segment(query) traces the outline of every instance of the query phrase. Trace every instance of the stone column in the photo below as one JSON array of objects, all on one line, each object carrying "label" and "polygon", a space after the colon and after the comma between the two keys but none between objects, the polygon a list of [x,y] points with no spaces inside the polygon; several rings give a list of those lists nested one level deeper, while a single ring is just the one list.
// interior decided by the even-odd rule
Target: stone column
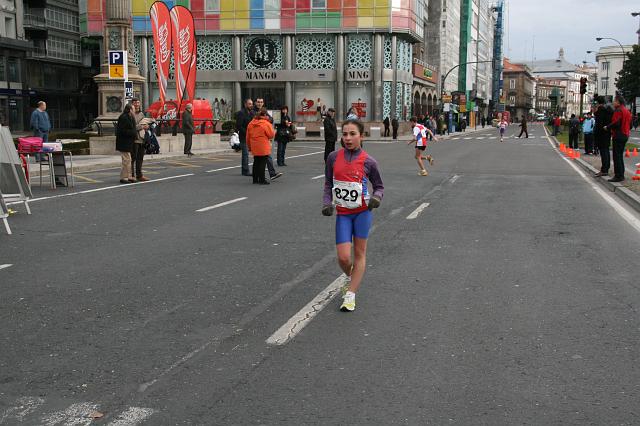
[{"label": "stone column", "polygon": [[346,108],[345,101],[346,97],[345,92],[346,88],[345,83],[345,36],[342,34],[338,34],[337,37],[336,56],[337,60],[336,65],[336,100],[335,104],[336,114],[338,121],[342,120],[346,113],[345,108]]},{"label": "stone column", "polygon": [[[108,50],[118,50],[127,51],[131,57],[134,49],[133,32],[131,26],[131,2],[127,0],[106,0],[107,21],[103,35],[104,57],[105,62],[101,66],[101,74],[94,76],[94,80],[98,86],[99,106],[99,119],[113,119],[120,114],[125,105],[124,86],[124,79],[109,79]],[[141,93],[146,79],[140,75],[138,68],[130,58],[128,62],[128,80],[133,82],[134,92]]]},{"label": "stone column", "polygon": [[379,122],[384,119],[383,114],[383,80],[384,58],[384,48],[383,46],[384,42],[383,35],[379,34],[374,34],[373,50],[373,75],[372,79],[373,85],[373,90],[372,107],[373,105],[372,119]]},{"label": "stone column", "polygon": [[393,78],[391,90],[391,118],[399,118],[399,114],[397,102],[397,36],[393,34],[391,41],[391,64],[393,72]]},{"label": "stone column", "polygon": [[140,45],[141,50],[140,53],[140,73],[145,80],[143,87],[142,94],[142,104],[145,111],[153,101],[152,96],[150,85],[150,74],[149,49],[149,45],[150,39],[146,37],[142,37]]},{"label": "stone column", "polygon": [[[293,61],[294,43],[293,39],[291,35],[285,35],[284,38],[284,70],[293,70]],[[295,110],[293,102],[294,97],[293,90],[293,83],[290,81],[285,81],[285,103],[289,108],[289,115],[293,117],[295,116]]]},{"label": "stone column", "polygon": [[[240,36],[233,36],[232,43],[233,67],[234,70],[239,71],[241,70],[242,62],[242,40]],[[241,82],[234,82],[233,97],[233,105],[234,111],[239,111],[242,107],[242,101]]]}]

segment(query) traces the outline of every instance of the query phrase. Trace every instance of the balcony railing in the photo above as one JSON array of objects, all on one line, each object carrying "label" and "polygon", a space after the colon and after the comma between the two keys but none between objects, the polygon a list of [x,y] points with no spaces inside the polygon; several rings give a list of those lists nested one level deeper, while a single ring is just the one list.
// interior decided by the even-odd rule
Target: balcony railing
[{"label": "balcony railing", "polygon": [[44,16],[45,15],[41,15],[30,13],[25,13],[24,16],[24,26],[29,27],[46,28],[46,20]]}]

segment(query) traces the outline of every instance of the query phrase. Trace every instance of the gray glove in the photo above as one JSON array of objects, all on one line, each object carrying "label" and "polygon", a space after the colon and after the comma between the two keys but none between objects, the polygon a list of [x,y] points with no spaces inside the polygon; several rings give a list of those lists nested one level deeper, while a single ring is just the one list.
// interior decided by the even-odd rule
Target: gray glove
[{"label": "gray glove", "polygon": [[332,216],[333,214],[333,209],[334,211],[333,205],[324,205],[322,209],[322,215],[325,216]]},{"label": "gray glove", "polygon": [[368,206],[368,210],[370,211],[375,208],[377,208],[380,206],[381,202],[381,200],[377,197],[374,196],[369,199]]}]

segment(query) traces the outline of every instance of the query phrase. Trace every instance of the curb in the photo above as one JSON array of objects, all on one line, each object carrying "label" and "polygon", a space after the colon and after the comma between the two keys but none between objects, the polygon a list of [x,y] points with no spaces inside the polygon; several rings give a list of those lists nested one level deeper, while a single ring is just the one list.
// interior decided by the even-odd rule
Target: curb
[{"label": "curb", "polygon": [[[594,174],[598,172],[592,165],[579,158],[574,160],[581,168],[590,173],[590,177],[608,190],[612,192],[633,209],[640,213],[640,196],[630,190],[620,183],[610,182],[604,177],[595,177]],[[554,136],[548,135],[554,142],[556,147],[560,146],[557,140]]]}]

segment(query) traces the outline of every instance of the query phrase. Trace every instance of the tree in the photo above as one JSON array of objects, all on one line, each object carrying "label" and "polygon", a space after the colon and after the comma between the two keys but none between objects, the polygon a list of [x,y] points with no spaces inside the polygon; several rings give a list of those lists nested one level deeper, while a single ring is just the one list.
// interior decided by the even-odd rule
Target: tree
[{"label": "tree", "polygon": [[627,100],[632,101],[637,97],[640,96],[640,45],[635,44],[632,51],[627,53],[624,65],[621,71],[617,72],[619,76],[616,80],[616,86],[621,93]]}]

